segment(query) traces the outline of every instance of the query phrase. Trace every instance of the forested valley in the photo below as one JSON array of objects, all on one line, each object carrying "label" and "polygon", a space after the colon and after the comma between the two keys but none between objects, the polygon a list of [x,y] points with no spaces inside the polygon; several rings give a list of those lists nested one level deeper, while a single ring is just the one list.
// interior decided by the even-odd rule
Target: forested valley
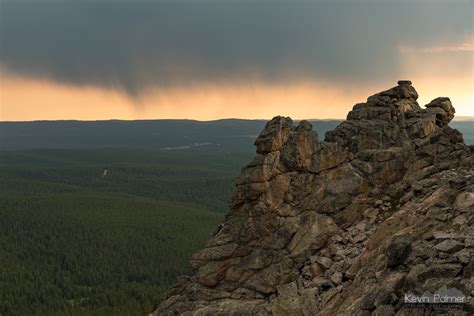
[{"label": "forested valley", "polygon": [[235,177],[243,165],[252,157],[249,153],[207,153],[201,150],[173,151],[169,152],[122,149],[58,150],[1,152],[0,160],[0,315],[143,315],[149,313],[167,288],[175,282],[178,275],[187,274],[189,256],[204,244],[213,228],[222,220]]}]

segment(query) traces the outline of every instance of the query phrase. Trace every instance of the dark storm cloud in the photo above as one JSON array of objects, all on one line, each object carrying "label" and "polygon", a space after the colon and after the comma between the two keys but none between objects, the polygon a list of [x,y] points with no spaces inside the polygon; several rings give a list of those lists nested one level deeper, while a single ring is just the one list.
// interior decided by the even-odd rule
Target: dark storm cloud
[{"label": "dark storm cloud", "polygon": [[418,46],[455,42],[473,34],[472,9],[468,1],[325,1],[166,1],[64,1],[56,0],[40,1],[2,0],[0,4],[1,22],[0,63],[8,71],[29,76],[43,76],[66,83],[121,87],[133,95],[151,86],[200,82],[260,80],[270,81],[307,80],[379,80],[396,75],[399,54],[397,48],[399,44]]}]

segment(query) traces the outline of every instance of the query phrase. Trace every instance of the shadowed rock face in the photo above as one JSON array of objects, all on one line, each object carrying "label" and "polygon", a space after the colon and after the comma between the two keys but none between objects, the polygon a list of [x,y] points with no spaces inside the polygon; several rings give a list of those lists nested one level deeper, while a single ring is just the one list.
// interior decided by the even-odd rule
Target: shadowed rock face
[{"label": "shadowed rock face", "polygon": [[443,285],[455,287],[472,297],[474,289],[473,269],[474,239],[473,221],[474,201],[474,159],[469,147],[464,144],[461,134],[447,125],[455,114],[449,98],[436,98],[422,110],[416,101],[418,94],[408,81],[401,81],[398,86],[369,97],[366,103],[356,104],[347,119],[321,141],[308,122],[304,121],[295,126],[290,118],[274,117],[266,126],[256,141],[257,155],[241,172],[224,222],[215,231],[205,247],[191,257],[192,277],[181,277],[153,314],[158,315],[370,315],[405,315],[402,293],[435,291]]}]

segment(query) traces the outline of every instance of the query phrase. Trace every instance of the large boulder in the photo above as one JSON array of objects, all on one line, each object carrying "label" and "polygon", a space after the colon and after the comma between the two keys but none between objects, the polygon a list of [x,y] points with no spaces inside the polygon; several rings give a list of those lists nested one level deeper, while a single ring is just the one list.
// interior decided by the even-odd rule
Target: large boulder
[{"label": "large boulder", "polygon": [[434,113],[437,121],[439,125],[443,126],[448,124],[454,117],[455,110],[449,98],[445,97],[438,97],[425,106],[428,113]]}]

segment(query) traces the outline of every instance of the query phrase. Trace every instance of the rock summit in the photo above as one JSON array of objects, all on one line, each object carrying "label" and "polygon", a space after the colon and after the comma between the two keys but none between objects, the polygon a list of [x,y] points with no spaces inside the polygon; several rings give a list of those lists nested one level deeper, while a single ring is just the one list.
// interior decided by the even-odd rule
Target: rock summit
[{"label": "rock summit", "polygon": [[181,277],[152,315],[412,315],[404,301],[405,294],[434,293],[442,287],[455,288],[465,294],[467,299],[466,310],[472,309],[474,290],[474,166],[473,149],[464,144],[462,135],[447,124],[453,119],[455,111],[448,97],[436,98],[422,108],[417,102],[418,94],[410,81],[403,80],[397,86],[369,97],[366,102],[355,105],[345,121],[321,139],[306,120],[295,124],[289,117],[275,117],[268,123],[255,142],[257,155],[242,171],[237,181],[224,222],[214,231],[205,248],[194,254],[190,262],[192,275]]}]

